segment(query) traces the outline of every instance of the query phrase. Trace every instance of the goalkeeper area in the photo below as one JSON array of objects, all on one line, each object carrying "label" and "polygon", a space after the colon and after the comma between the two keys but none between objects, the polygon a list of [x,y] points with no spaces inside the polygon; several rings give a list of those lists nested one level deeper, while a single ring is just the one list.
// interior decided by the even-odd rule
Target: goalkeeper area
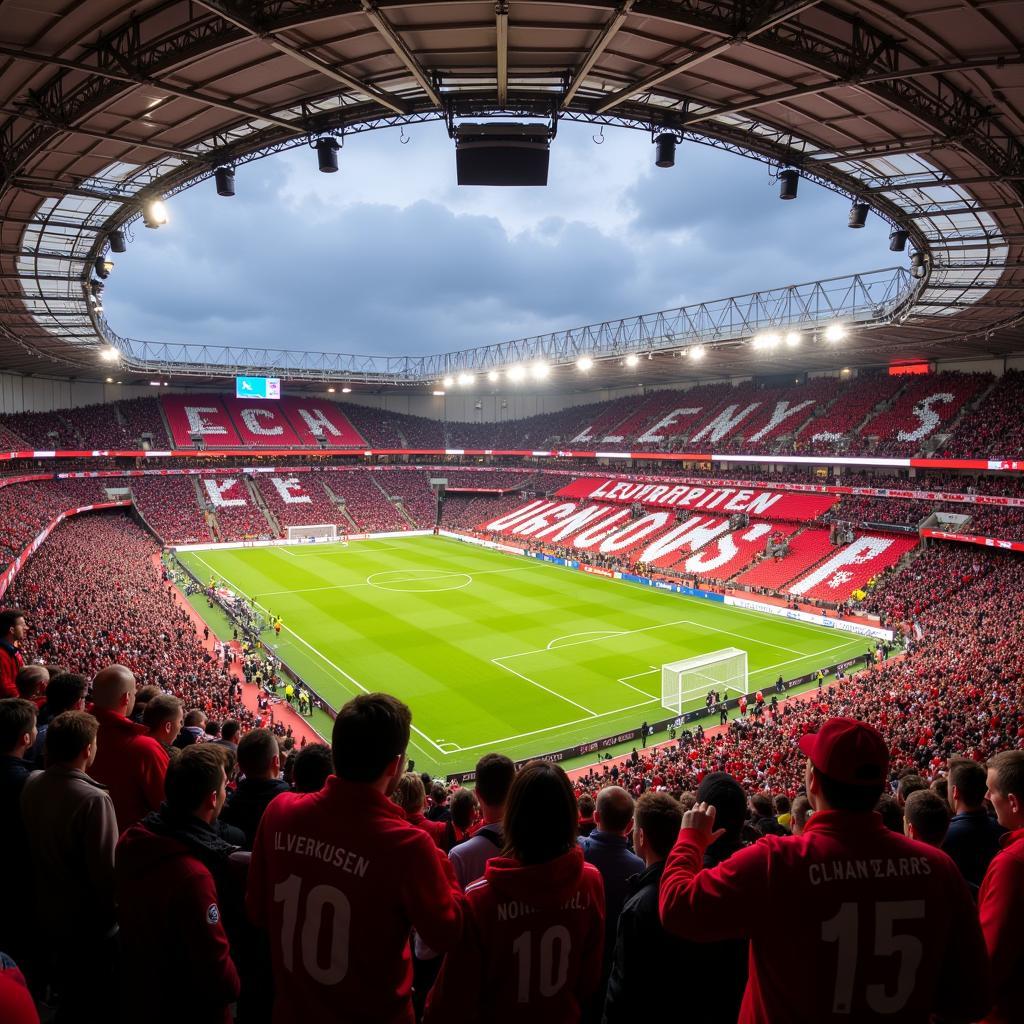
[{"label": "goalkeeper area", "polygon": [[[324,543],[179,552],[179,560],[205,584],[212,577],[284,624],[279,638],[267,632],[263,639],[335,709],[359,692],[382,690],[398,696],[413,708],[413,733],[409,753],[418,768],[439,774],[471,770],[481,754],[495,749],[517,760],[592,741],[672,717],[663,705],[663,666],[735,648],[743,653],[750,691],[771,686],[780,675],[788,680],[858,656],[874,646],[870,638],[572,570],[543,561],[481,548],[439,536],[357,540],[348,545]],[[680,711],[704,708],[706,689],[681,695]],[[327,720],[313,723],[329,735]]]}]

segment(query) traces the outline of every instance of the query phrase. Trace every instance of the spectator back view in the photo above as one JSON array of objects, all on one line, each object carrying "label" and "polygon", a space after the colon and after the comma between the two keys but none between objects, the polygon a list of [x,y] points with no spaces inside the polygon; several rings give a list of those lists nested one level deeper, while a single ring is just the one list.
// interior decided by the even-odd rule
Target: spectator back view
[{"label": "spectator back view", "polygon": [[584,862],[582,852],[576,845],[577,809],[575,794],[562,768],[548,762],[532,761],[517,774],[508,795],[504,820],[505,855],[488,861],[483,878],[467,886],[466,924],[460,942],[449,954],[429,998],[423,1024],[509,1024],[528,1021],[532,1024],[575,1024],[600,984],[603,943],[603,896],[601,876],[593,866]]},{"label": "spectator back view", "polygon": [[145,726],[129,721],[134,705],[136,682],[133,673],[123,665],[112,665],[100,671],[93,680],[93,712],[99,723],[96,756],[89,771],[91,777],[108,788],[114,805],[120,832],[141,820],[146,814],[159,808],[164,792],[164,777],[170,757],[158,741],[148,735]]},{"label": "spectator back view", "polygon": [[976,887],[980,886],[989,864],[999,851],[1001,837],[1006,831],[985,809],[984,802],[987,786],[986,770],[981,764],[969,759],[951,760],[948,781],[948,798],[953,814],[942,848],[956,863],[966,881]]},{"label": "spectator back view", "polygon": [[335,772],[319,792],[281,794],[265,810],[254,844],[246,898],[251,919],[269,932],[275,985],[274,1022],[405,1024],[412,1019],[409,935],[412,926],[434,950],[444,951],[457,939],[462,923],[462,897],[448,861],[425,832],[411,824],[390,797],[402,775],[412,719],[408,707],[384,693],[357,696],[340,710],[333,729],[332,744]]},{"label": "spectator back view", "polygon": [[[782,1021],[809,1024],[831,1021],[898,1021],[902,1024],[926,1024],[934,1014],[959,1020],[978,1020],[990,1006],[988,963],[971,898],[954,864],[944,853],[887,830],[873,810],[888,774],[888,750],[879,732],[854,719],[835,718],[826,721],[819,732],[802,736],[799,747],[808,758],[804,782],[815,812],[800,837],[766,837],[714,868],[700,870],[703,853],[714,837],[714,812],[701,803],[685,815],[681,835],[667,862],[660,889],[660,914],[668,931],[701,941],[748,936],[751,942],[750,973],[740,1017],[742,1024]],[[799,956],[798,992],[794,992],[794,953]]]}]

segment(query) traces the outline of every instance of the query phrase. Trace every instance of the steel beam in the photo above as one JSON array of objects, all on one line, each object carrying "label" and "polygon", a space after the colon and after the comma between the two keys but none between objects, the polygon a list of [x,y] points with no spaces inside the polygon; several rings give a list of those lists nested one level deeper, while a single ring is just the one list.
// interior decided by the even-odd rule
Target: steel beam
[{"label": "steel beam", "polygon": [[499,108],[503,109],[507,106],[508,98],[508,25],[509,5],[508,0],[496,0],[495,9],[496,49],[496,69],[497,99]]},{"label": "steel beam", "polygon": [[[435,107],[439,109],[443,108],[443,102],[430,79],[429,75],[398,33],[380,11],[377,3],[372,0],[362,0],[363,12],[384,40],[409,71]],[[396,113],[408,113],[408,107],[404,104],[400,107],[392,107]]]},{"label": "steel beam", "polygon": [[636,0],[623,0],[611,18],[597,36],[583,60],[574,73],[559,107],[564,110],[573,100],[577,92],[601,56],[624,24]]}]

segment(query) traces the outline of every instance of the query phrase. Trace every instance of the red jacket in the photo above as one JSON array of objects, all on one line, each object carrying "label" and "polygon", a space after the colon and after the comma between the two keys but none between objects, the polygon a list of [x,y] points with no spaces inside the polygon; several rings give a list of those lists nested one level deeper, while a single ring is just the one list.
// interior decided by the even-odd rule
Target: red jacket
[{"label": "red jacket", "polygon": [[146,734],[145,728],[114,712],[93,708],[92,712],[99,721],[96,758],[88,773],[93,779],[107,787],[115,807],[119,831],[123,832],[151,812],[158,809],[164,797],[164,783],[169,755],[157,740]]},{"label": "red jacket", "polygon": [[424,831],[409,824],[403,810],[370,785],[353,783],[331,776],[322,790],[311,794],[282,793],[268,805],[257,832],[250,865],[246,903],[252,921],[269,932],[276,993],[273,1015],[276,1024],[316,1021],[320,1024],[412,1024],[410,931],[413,927],[429,947],[441,953],[453,944],[461,931],[464,900],[450,863]]},{"label": "red jacket", "polygon": [[[115,850],[115,869],[119,922],[124,960],[122,977],[130,988],[130,1002],[146,1006],[146,1017],[158,1024],[178,1024],[185,1016],[191,1024],[231,1024],[230,1004],[239,996],[239,978],[230,954],[214,879],[207,867],[178,839],[153,833],[140,823],[125,830]],[[187,1006],[167,994],[167,978],[182,978],[187,994]]]},{"label": "red jacket", "polygon": [[512,858],[495,857],[487,863],[483,878],[467,886],[467,920],[460,944],[448,954],[428,1002],[423,1024],[510,1024],[527,1020],[534,1024],[575,1024],[600,982],[604,944],[604,885],[598,869],[585,862],[578,846],[550,863],[524,867]]},{"label": "red jacket", "polygon": [[5,642],[0,642],[0,698],[15,698],[19,696],[15,681],[17,675],[24,664],[23,656],[18,649]]},{"label": "red jacket", "polygon": [[750,937],[750,971],[739,1024],[817,1024],[885,1020],[908,1024],[927,1024],[932,1013],[977,1021],[990,1006],[987,956],[970,895],[953,861],[940,851],[887,830],[876,813],[815,812],[801,836],[768,836],[711,869],[700,869],[706,843],[694,829],[683,829],[668,859],[660,887],[660,913],[665,929],[683,938],[706,941]]},{"label": "red jacket", "polygon": [[1021,989],[1021,979],[1024,974],[1024,829],[1018,829],[1002,837],[1001,850],[990,863],[980,889],[978,904],[981,926],[992,964],[994,1005],[984,1024],[1007,1024],[1024,1020],[1024,996]]},{"label": "red jacket", "polygon": [[407,813],[406,816],[409,823],[415,827],[420,829],[430,836],[439,849],[446,851],[448,847],[447,836],[448,831],[446,821],[434,821],[427,818],[421,813],[411,814]]}]

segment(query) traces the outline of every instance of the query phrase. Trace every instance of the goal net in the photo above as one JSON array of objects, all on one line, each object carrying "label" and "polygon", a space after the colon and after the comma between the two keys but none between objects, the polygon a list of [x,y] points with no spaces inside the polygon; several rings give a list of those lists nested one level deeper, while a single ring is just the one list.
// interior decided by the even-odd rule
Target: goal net
[{"label": "goal net", "polygon": [[736,695],[749,693],[747,662],[747,652],[736,648],[728,648],[705,655],[662,665],[662,707],[680,716],[687,703],[696,699],[704,700],[710,690],[715,690],[724,696],[727,692]]},{"label": "goal net", "polygon": [[336,524],[328,524],[287,526],[287,540],[292,541],[336,541],[338,536]]}]

